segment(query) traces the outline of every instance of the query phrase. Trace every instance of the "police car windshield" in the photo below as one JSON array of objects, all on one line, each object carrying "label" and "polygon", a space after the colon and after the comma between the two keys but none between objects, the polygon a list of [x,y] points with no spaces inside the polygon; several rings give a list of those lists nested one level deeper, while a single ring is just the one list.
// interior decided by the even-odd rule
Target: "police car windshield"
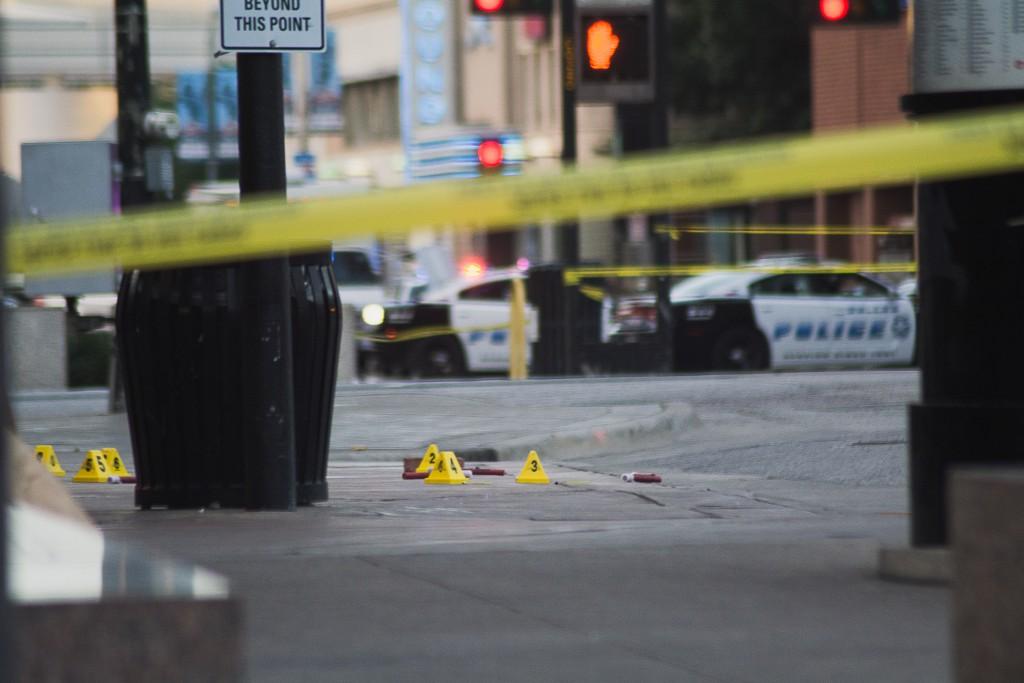
[{"label": "police car windshield", "polygon": [[671,299],[695,298],[707,296],[720,287],[732,281],[736,281],[737,286],[742,286],[745,282],[744,275],[733,272],[721,272],[717,273],[710,273],[694,276],[674,286],[671,292]]},{"label": "police car windshield", "polygon": [[365,253],[354,251],[336,251],[333,255],[333,267],[337,282],[340,286],[349,285],[364,285],[377,284],[381,279],[373,270],[368,257]]}]

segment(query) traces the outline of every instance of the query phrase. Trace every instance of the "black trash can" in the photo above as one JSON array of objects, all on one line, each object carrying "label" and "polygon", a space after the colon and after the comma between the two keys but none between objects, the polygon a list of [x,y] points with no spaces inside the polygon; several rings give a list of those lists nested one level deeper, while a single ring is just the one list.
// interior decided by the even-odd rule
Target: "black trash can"
[{"label": "black trash can", "polygon": [[[118,348],[123,369],[125,393],[137,479],[134,502],[141,507],[163,506],[181,508],[203,507],[216,503],[223,507],[245,506],[245,469],[241,411],[244,372],[241,349],[243,319],[240,264],[126,272],[121,283],[116,316]],[[327,499],[326,470],[337,368],[341,319],[336,285],[328,252],[291,257],[290,262],[292,312],[297,502],[302,505]]]}]

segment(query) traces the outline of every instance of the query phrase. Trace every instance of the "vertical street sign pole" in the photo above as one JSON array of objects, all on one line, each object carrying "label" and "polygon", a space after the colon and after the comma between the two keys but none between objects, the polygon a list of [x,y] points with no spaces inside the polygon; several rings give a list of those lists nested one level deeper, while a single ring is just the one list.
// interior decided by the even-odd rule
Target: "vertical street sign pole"
[{"label": "vertical street sign pole", "polygon": [[145,0],[115,0],[116,64],[118,111],[118,158],[121,165],[121,205],[127,208],[149,203],[152,198],[146,188],[143,129],[144,120],[151,102],[147,22]]},{"label": "vertical street sign pole", "polygon": [[[564,169],[575,166],[577,159],[576,96],[577,80],[576,65],[578,47],[575,34],[576,12],[576,0],[559,0],[560,18],[562,82],[562,149],[561,158]],[[576,373],[578,328],[577,309],[574,299],[575,290],[563,287],[564,303],[564,331],[561,358],[552,369],[558,374],[572,375]],[[564,266],[571,267],[579,264],[579,221],[573,220],[560,225],[559,256]]]},{"label": "vertical street sign pole", "polygon": [[206,143],[207,148],[206,177],[207,182],[216,182],[219,178],[219,149],[219,132],[217,124],[217,107],[216,103],[217,73],[215,62],[212,58],[207,74],[205,93],[205,100],[207,124]]},{"label": "vertical street sign pole", "polygon": [[[147,205],[153,201],[153,196],[147,189],[145,160],[144,119],[151,106],[151,93],[148,42],[148,26],[145,0],[115,0],[116,85],[118,106],[117,127],[117,151],[120,168],[120,205],[124,211]],[[112,413],[124,412],[124,395],[123,368],[120,353],[116,352],[112,358],[114,375],[111,383],[107,409]],[[119,286],[119,294],[124,295],[126,290]],[[123,277],[122,285],[128,280]]]},{"label": "vertical street sign pole", "polygon": [[[666,0],[651,0],[651,41],[653,98],[648,101],[619,103],[616,108],[617,124],[624,154],[668,148],[668,109],[669,87]],[[670,277],[660,276],[655,280],[657,324],[658,371],[671,372],[674,352],[673,325],[670,297]],[[669,235],[657,232],[657,225],[668,223],[668,215],[650,215],[648,219],[648,239],[653,245],[653,265],[668,266],[671,262],[671,240]]]},{"label": "vertical street sign pole", "polygon": [[[296,478],[291,319],[288,258],[280,257],[248,262],[241,267],[244,297],[243,350],[247,384],[243,408],[246,478],[246,504],[248,508],[294,510],[296,506]],[[286,191],[282,69],[282,59],[279,53],[241,53],[237,59],[239,120],[240,190],[241,202],[276,195],[283,199]]]},{"label": "vertical street sign pole", "polygon": [[[652,10],[655,93],[655,100],[652,106],[652,146],[659,149],[668,147],[669,74],[668,70],[669,58],[668,21],[666,9],[667,0],[653,0]],[[663,274],[656,279],[657,325],[660,347],[666,355],[662,369],[666,372],[672,372],[675,346],[674,339],[674,325],[670,297],[671,279]],[[668,215],[651,216],[650,233],[654,242],[654,263],[659,266],[671,266],[672,240],[668,234],[657,231],[658,224],[669,224]]]},{"label": "vertical street sign pole", "polygon": [[[576,50],[575,22],[576,8],[575,0],[560,0],[561,63],[562,67],[562,147],[561,159],[565,168],[575,165],[577,158],[576,93]],[[579,247],[578,224],[573,221],[565,223],[562,227],[561,251],[560,256],[564,264],[568,266],[579,265]]]}]

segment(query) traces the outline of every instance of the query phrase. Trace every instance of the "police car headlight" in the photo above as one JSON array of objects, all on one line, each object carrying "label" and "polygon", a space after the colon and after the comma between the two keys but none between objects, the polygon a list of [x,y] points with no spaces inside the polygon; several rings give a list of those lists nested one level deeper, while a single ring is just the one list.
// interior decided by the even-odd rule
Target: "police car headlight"
[{"label": "police car headlight", "polygon": [[714,305],[705,305],[691,305],[686,308],[686,319],[693,321],[701,321],[711,319],[714,315],[715,309]]},{"label": "police car headlight", "polygon": [[384,321],[385,317],[385,308],[379,304],[368,304],[361,309],[361,319],[367,326],[374,327],[381,325]]}]

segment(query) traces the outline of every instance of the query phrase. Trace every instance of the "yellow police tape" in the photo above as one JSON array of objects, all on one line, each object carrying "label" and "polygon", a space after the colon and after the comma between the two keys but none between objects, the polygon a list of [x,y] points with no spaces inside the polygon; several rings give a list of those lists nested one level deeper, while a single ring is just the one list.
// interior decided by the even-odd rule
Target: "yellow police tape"
[{"label": "yellow police tape", "polygon": [[691,276],[714,272],[756,272],[778,274],[822,273],[827,274],[868,273],[878,274],[885,273],[915,273],[918,265],[913,262],[889,262],[887,263],[860,263],[816,265],[756,266],[688,265],[658,266],[603,266],[583,267],[566,269],[563,274],[564,285],[571,286],[579,284],[585,279],[600,278],[625,278],[671,276]]},{"label": "yellow police tape", "polygon": [[785,226],[706,227],[687,227],[659,226],[654,229],[656,233],[667,234],[674,240],[678,239],[681,234],[731,234],[754,235],[791,235],[855,236],[859,235],[872,236],[914,236],[914,227],[897,228],[876,226],[860,227],[814,226],[805,227]]},{"label": "yellow police tape", "polygon": [[251,202],[237,208],[179,210],[78,222],[20,226],[9,231],[8,271],[29,274],[83,271],[116,266],[142,267],[215,262],[282,252],[321,249],[328,240],[370,236],[394,237],[424,226],[452,226],[462,229],[492,229],[547,221],[652,212],[863,186],[981,174],[1024,167],[1024,110],[1014,109],[848,133],[818,135],[660,155],[549,174],[430,183],[337,198],[290,203],[278,201]]},{"label": "yellow police tape", "polygon": [[511,323],[505,323],[485,326],[478,326],[455,328],[448,326],[428,326],[397,332],[391,336],[366,334],[356,334],[357,340],[370,341],[376,343],[400,343],[434,337],[477,332],[488,332],[509,329]]},{"label": "yellow police tape", "polygon": [[603,302],[606,296],[606,291],[602,288],[590,285],[581,285],[578,290],[580,294],[596,302]]}]

